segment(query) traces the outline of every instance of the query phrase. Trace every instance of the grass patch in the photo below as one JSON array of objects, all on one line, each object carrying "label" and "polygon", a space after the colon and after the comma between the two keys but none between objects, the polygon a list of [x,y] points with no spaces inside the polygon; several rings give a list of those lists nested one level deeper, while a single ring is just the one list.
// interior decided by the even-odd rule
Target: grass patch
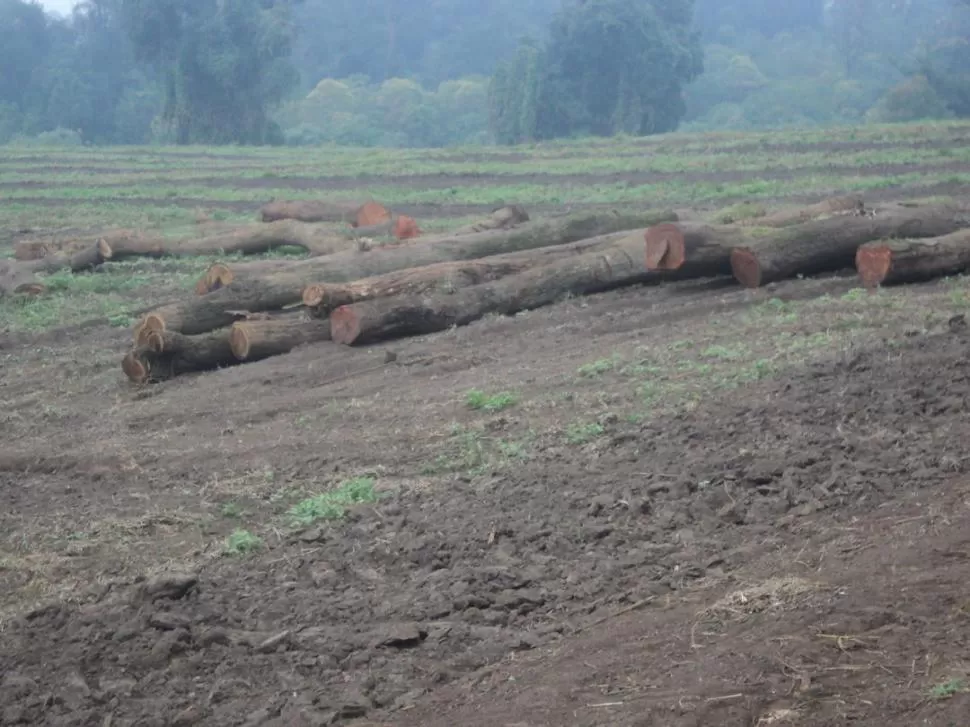
[{"label": "grass patch", "polygon": [[250,554],[262,549],[264,545],[262,539],[247,530],[237,529],[227,538],[224,548],[224,553],[231,556],[238,556]]},{"label": "grass patch", "polygon": [[518,397],[514,393],[508,392],[501,392],[494,394],[487,394],[478,389],[469,391],[466,395],[466,404],[469,408],[489,412],[496,412],[501,411],[515,405],[518,401]]},{"label": "grass patch", "polygon": [[603,425],[595,422],[591,423],[585,423],[577,422],[570,425],[566,431],[566,438],[569,443],[575,445],[579,445],[587,443],[601,436],[605,433],[605,429]]},{"label": "grass patch", "polygon": [[614,356],[613,357],[600,359],[579,367],[577,371],[578,375],[585,378],[595,378],[615,369],[619,365],[619,361],[618,357]]},{"label": "grass patch", "polygon": [[929,691],[928,695],[931,699],[938,700],[948,699],[954,696],[968,692],[968,683],[963,679],[954,678],[933,686]]},{"label": "grass patch", "polygon": [[471,475],[479,475],[491,471],[499,470],[514,462],[526,460],[529,455],[527,442],[486,436],[482,430],[470,429],[457,425],[452,428],[447,452],[440,455],[422,469],[424,475],[435,475],[447,473],[465,473]]},{"label": "grass patch", "polygon": [[290,522],[296,527],[307,527],[319,521],[332,521],[342,519],[349,508],[358,504],[376,502],[375,479],[368,477],[359,477],[341,483],[337,488],[306,498],[289,509]]}]

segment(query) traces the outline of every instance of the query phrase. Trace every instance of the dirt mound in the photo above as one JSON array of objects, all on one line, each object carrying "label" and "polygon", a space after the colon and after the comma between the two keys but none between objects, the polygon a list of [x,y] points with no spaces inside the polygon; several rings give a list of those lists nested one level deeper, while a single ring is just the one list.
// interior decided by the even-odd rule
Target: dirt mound
[{"label": "dirt mound", "polygon": [[[392,715],[445,683],[569,635],[624,607],[686,594],[703,579],[724,577],[764,553],[799,539],[799,526],[828,512],[833,519],[864,515],[913,489],[926,493],[968,470],[965,445],[970,429],[964,410],[970,386],[966,336],[947,333],[913,338],[905,346],[861,352],[704,402],[694,411],[635,425],[614,421],[603,445],[549,448],[507,474],[460,480],[448,489],[406,488],[352,511],[347,522],[290,535],[261,556],[245,560],[219,560],[182,579],[149,579],[126,586],[94,584],[82,603],[42,608],[6,626],[0,646],[0,721],[5,724],[114,724],[324,724],[363,716]],[[716,724],[751,724],[732,712]],[[583,724],[617,724],[607,715]],[[645,665],[662,675],[664,664]]]}]

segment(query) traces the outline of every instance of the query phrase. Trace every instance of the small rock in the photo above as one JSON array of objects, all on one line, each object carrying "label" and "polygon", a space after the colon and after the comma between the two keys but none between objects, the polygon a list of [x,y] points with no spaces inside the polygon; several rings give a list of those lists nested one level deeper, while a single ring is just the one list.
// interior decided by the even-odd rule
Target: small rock
[{"label": "small rock", "polygon": [[202,715],[200,710],[194,706],[190,706],[177,714],[170,723],[170,727],[194,727],[202,723]]},{"label": "small rock", "polygon": [[610,509],[614,504],[613,498],[607,495],[601,495],[592,499],[588,511],[591,516],[597,516]]},{"label": "small rock", "polygon": [[228,645],[232,642],[229,634],[225,629],[218,627],[214,627],[204,632],[198,639],[200,645],[206,647],[217,644],[222,645]]},{"label": "small rock", "polygon": [[149,625],[157,629],[165,631],[171,631],[180,628],[184,629],[189,627],[190,623],[189,619],[178,614],[163,612],[158,612],[149,617]]},{"label": "small rock", "polygon": [[167,574],[147,581],[139,587],[137,594],[141,599],[150,600],[161,598],[173,600],[178,600],[186,596],[198,583],[198,577],[194,574]]},{"label": "small rock", "polygon": [[427,631],[421,628],[418,624],[412,623],[404,623],[389,626],[379,633],[376,645],[403,648],[414,646],[421,642],[427,635]]},{"label": "small rock", "polygon": [[370,707],[370,702],[362,695],[349,695],[342,698],[336,711],[337,720],[348,720],[362,718],[366,715]]},{"label": "small rock", "polygon": [[319,527],[314,527],[300,533],[299,538],[302,542],[311,543],[320,542],[325,539],[326,535],[323,529]]}]

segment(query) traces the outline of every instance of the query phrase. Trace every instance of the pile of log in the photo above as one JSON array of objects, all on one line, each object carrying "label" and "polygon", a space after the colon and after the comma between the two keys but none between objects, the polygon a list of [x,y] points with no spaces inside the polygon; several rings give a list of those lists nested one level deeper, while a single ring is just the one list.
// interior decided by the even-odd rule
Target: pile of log
[{"label": "pile of log", "polygon": [[196,296],[151,310],[135,326],[133,344],[121,366],[130,380],[137,383],[162,381],[182,374],[214,369],[281,354],[303,344],[328,340],[349,345],[440,330],[476,320],[490,313],[512,313],[549,304],[566,295],[590,293],[643,281],[651,277],[643,261],[644,236],[649,226],[678,219],[670,210],[624,214],[613,212],[573,215],[533,221],[519,208],[504,208],[472,228],[371,249],[357,247],[296,261],[257,261],[249,263],[219,263],[210,267],[196,285]]}]

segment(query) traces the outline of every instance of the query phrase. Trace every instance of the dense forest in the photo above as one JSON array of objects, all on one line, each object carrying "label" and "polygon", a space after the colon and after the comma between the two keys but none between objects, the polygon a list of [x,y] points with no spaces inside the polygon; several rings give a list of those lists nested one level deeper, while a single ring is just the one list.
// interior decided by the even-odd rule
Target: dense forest
[{"label": "dense forest", "polygon": [[649,134],[673,130],[747,129],[970,116],[970,0],[488,0],[81,0],[67,17],[50,14],[37,0],[0,0],[0,143],[37,144],[123,143],[265,143],[418,146],[527,142],[584,135]]}]

